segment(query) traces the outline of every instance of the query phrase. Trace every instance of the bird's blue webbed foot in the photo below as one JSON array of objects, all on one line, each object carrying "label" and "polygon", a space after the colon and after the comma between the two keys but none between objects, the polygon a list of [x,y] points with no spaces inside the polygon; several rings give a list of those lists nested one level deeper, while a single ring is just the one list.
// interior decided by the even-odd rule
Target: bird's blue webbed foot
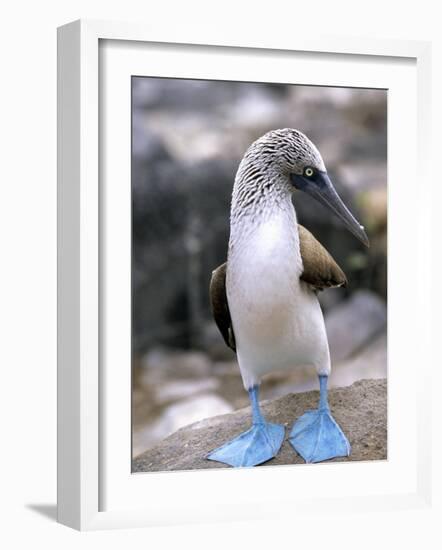
[{"label": "bird's blue webbed foot", "polygon": [[327,400],[327,376],[320,376],[320,402],[317,410],[308,411],[301,416],[295,423],[290,434],[289,440],[292,446],[299,455],[308,463],[319,462],[338,457],[349,456],[351,449],[350,445],[342,430],[331,414]]},{"label": "bird's blue webbed foot", "polygon": [[207,455],[207,459],[225,463],[234,467],[249,467],[261,464],[275,457],[279,450],[284,439],[285,430],[283,426],[266,422],[260,413],[257,395],[258,387],[254,386],[249,392],[250,397],[252,404],[253,422],[252,427],[235,438],[214,450]]},{"label": "bird's blue webbed foot", "polygon": [[302,415],[294,425],[289,438],[290,443],[298,454],[308,463],[320,462],[333,458],[347,456],[350,454],[350,445],[345,435],[330,413],[329,411],[318,410],[308,411]]},{"label": "bird's blue webbed foot", "polygon": [[211,452],[207,457],[208,459],[228,464],[234,467],[247,467],[259,465],[267,461],[276,456],[282,444],[284,437],[284,427],[280,425],[267,423],[255,424],[248,430],[242,433],[237,437]]}]

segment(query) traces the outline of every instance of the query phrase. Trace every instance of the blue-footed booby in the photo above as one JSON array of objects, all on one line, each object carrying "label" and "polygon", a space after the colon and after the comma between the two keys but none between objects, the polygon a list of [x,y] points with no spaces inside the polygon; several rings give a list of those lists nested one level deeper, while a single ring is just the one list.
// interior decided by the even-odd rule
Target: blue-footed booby
[{"label": "blue-footed booby", "polygon": [[328,175],[321,155],[315,145],[300,131],[288,128],[268,132],[249,147],[240,163],[235,179],[231,203],[230,236],[227,261],[213,271],[210,287],[211,301],[214,318],[227,345],[236,352],[244,386],[249,394],[252,410],[252,425],[250,429],[210,453],[206,458],[237,467],[258,465],[276,456],[284,439],[284,426],[267,422],[260,411],[258,390],[263,376],[271,372],[308,364],[315,368],[319,378],[320,395],[318,409],[304,413],[294,424],[288,441],[306,462],[317,462],[350,454],[350,444],[332,415],[327,401],[327,383],[331,368],[328,343],[323,316],[317,297],[318,290],[346,285],[347,281],[344,273],[331,256],[307,229],[298,224],[292,197],[299,191],[305,192],[333,211],[356,237],[368,246],[367,234],[341,200]]}]

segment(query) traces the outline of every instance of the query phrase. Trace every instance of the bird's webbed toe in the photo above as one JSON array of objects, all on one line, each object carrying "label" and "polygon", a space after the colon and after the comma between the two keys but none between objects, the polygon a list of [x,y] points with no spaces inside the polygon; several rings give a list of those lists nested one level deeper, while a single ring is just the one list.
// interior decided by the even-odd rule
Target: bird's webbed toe
[{"label": "bird's webbed toe", "polygon": [[342,430],[333,417],[328,409],[319,409],[306,412],[296,421],[290,434],[289,440],[292,446],[299,455],[308,463],[320,462],[334,458],[339,457],[349,456],[351,449],[350,445]]},{"label": "bird's webbed toe", "polygon": [[281,447],[284,437],[284,426],[265,422],[253,424],[251,428],[245,432],[211,452],[207,457],[207,459],[227,464],[234,467],[249,467],[261,464],[275,457]]}]

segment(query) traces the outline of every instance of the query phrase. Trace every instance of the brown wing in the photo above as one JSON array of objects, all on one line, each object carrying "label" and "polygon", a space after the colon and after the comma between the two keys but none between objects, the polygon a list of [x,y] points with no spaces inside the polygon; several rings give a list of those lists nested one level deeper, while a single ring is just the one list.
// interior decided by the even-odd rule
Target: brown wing
[{"label": "brown wing", "polygon": [[234,351],[236,351],[235,339],[231,319],[227,298],[226,289],[226,279],[227,261],[213,271],[210,284],[210,295],[213,317],[223,337],[226,344]]},{"label": "brown wing", "polygon": [[[347,282],[345,274],[327,251],[303,225],[298,225],[300,241],[300,248],[304,269],[300,279],[317,290],[333,287],[346,286]],[[228,347],[236,352],[236,345],[226,293],[226,279],[227,261],[213,271],[210,284],[210,295],[213,317]]]},{"label": "brown wing", "polygon": [[343,286],[347,286],[347,280],[345,274],[325,248],[321,245],[309,231],[301,225],[298,224],[301,256],[303,261],[304,270],[300,278],[317,290],[323,290],[326,288]]}]

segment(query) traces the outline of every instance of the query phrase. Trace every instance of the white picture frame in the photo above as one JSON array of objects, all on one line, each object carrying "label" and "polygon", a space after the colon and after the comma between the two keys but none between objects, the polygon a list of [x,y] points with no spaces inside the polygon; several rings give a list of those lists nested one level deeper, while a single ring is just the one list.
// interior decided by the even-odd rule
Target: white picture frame
[{"label": "white picture frame", "polygon": [[[351,37],[282,37],[278,43],[267,44],[265,40],[224,39],[201,36],[160,36],[143,25],[95,21],[76,21],[58,29],[58,417],[58,521],[80,530],[250,519],[316,512],[332,507],[338,512],[427,506],[431,495],[429,404],[425,390],[430,385],[431,347],[431,222],[427,205],[431,204],[430,177],[424,178],[428,167],[430,104],[429,100],[430,44],[423,42],[373,40]],[[108,105],[119,105],[127,92],[127,75],[139,74],[138,67],[150,67],[148,75],[216,78],[228,64],[231,72],[243,67],[232,79],[255,79],[258,62],[264,67],[266,58],[272,57],[265,78],[276,82],[296,54],[305,79],[314,84],[310,67],[317,63],[324,69],[320,83],[351,86],[391,81],[394,101],[389,99],[389,204],[389,283],[404,262],[397,247],[404,238],[417,245],[411,278],[422,282],[413,288],[408,327],[400,317],[400,280],[389,298],[389,362],[401,363],[405,376],[401,385],[389,369],[389,423],[399,427],[389,439],[389,460],[384,464],[325,464],[318,467],[286,467],[131,475],[128,439],[130,435],[128,400],[130,321],[127,315],[129,248],[127,242],[130,217],[123,215],[121,239],[112,234],[114,214],[128,204],[130,189],[114,180],[111,193],[106,194],[104,173],[125,182],[130,174],[130,135],[127,124],[127,104],[108,125]],[[399,165],[400,114],[405,105],[417,116],[408,122],[410,140],[400,145],[408,160],[406,168]],[[121,300],[111,304],[111,311],[121,313],[121,325],[113,323],[107,306],[112,288],[121,288]],[[407,350],[399,350],[400,335],[396,327],[418,335]],[[420,172],[420,204],[416,207],[411,192],[418,165]],[[400,428],[400,422],[407,422],[411,450],[406,457],[399,454],[408,436]],[[108,158],[118,163],[100,171],[105,138]],[[425,355],[428,359],[420,364],[419,378],[412,378],[412,361]],[[276,489],[294,480],[298,494],[286,494]],[[407,213],[414,210],[416,231],[406,227]],[[213,506],[206,506],[209,489],[218,496]],[[112,237],[116,252],[108,254],[105,242]],[[118,394],[122,409],[108,406]],[[338,70],[339,63],[352,68],[350,75]],[[119,358],[121,380],[116,375],[115,358]],[[102,101],[102,88],[112,90]],[[403,192],[399,209],[399,180]],[[333,77],[326,69],[334,62]],[[103,337],[106,330],[119,337]],[[109,354],[108,341],[117,346]],[[302,55],[309,57],[302,70]],[[112,266],[115,277],[106,278]],[[248,57],[256,62],[239,64]],[[398,93],[404,83],[412,86]],[[163,73],[155,72],[155,60]]]}]

